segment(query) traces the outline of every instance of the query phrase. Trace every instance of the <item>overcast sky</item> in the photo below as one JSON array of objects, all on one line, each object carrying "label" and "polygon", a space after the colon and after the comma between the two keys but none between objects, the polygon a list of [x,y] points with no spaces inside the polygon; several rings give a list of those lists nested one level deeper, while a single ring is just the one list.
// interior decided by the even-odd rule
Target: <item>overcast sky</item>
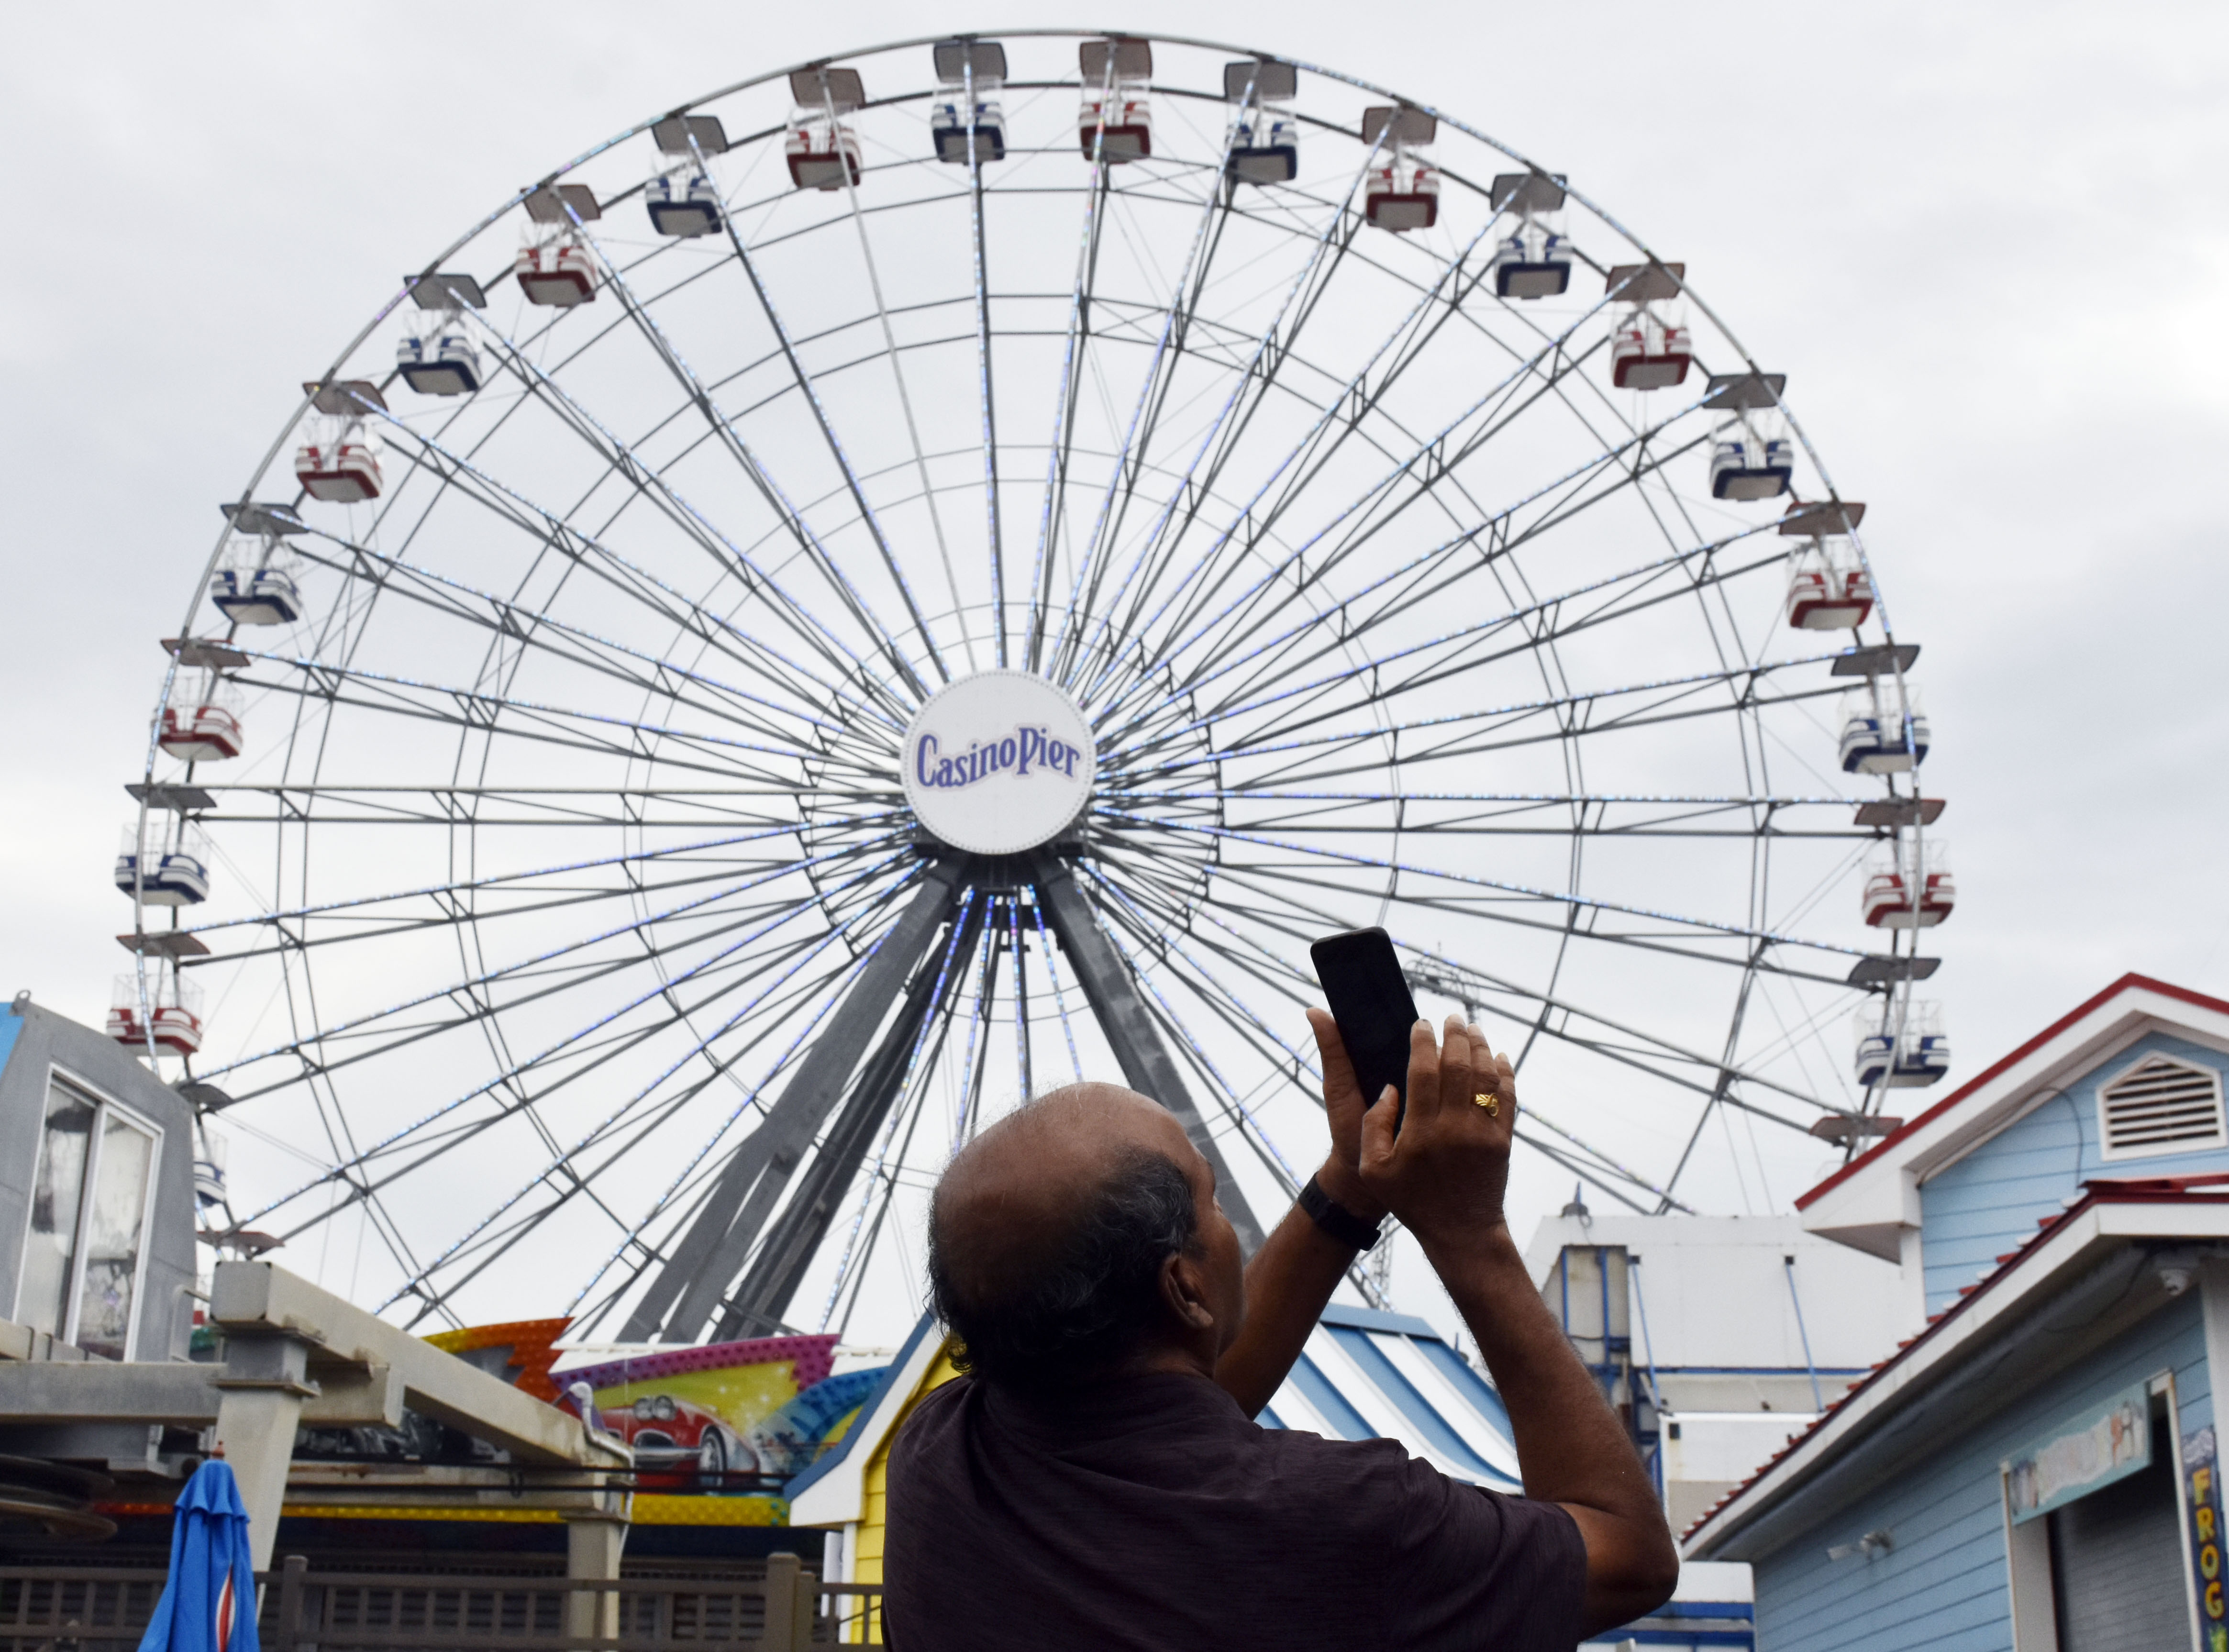
[{"label": "overcast sky", "polygon": [[1845,495],[1870,504],[1866,536],[1901,638],[1915,640],[1937,744],[1926,768],[1961,888],[1937,980],[1964,1077],[2127,969],[2229,996],[2229,762],[2222,627],[2229,606],[2229,9],[2217,4],[1285,6],[1146,0],[1110,18],[1037,7],[416,4],[6,6],[0,126],[14,201],[0,276],[0,534],[7,552],[10,753],[0,903],[0,987],[98,1024],[129,913],[107,877],[164,664],[156,640],[176,632],[218,527],[215,501],[234,495],[314,376],[397,283],[519,184],[649,113],[788,61],[935,30],[1093,22],[1204,35],[1343,68],[1457,114],[1558,171],[1689,272],[1763,365],[1789,374],[1789,395]]}]

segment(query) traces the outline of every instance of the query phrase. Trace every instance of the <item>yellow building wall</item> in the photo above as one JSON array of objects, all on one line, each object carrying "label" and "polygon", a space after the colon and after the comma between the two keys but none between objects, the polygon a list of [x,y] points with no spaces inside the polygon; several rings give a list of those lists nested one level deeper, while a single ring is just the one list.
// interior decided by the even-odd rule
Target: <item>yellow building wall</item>
[{"label": "yellow building wall", "polygon": [[[899,1429],[924,1396],[960,1374],[953,1364],[951,1342],[947,1340],[883,1438],[877,1443],[864,1469],[862,1519],[851,1530],[851,1581],[876,1585],[883,1581],[883,1560],[888,1501],[887,1488],[889,1451]],[[847,1626],[846,1640],[881,1640],[879,1613],[868,1613],[862,1621]]]}]

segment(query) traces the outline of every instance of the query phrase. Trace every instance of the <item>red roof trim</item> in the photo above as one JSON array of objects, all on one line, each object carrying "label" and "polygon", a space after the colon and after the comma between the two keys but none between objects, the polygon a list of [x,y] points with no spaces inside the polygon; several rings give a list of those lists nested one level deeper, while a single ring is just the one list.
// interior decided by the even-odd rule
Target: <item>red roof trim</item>
[{"label": "red roof trim", "polygon": [[1924,1128],[2007,1070],[2117,996],[2133,989],[2146,989],[2216,1012],[2229,1015],[2229,1002],[2131,972],[2043,1030],[1902,1128],[1796,1199],[1795,1206],[1800,1212],[1886,1152],[1892,1146]]},{"label": "red roof trim", "polygon": [[[2229,1173],[2216,1173],[2187,1177],[2084,1180],[2083,1199],[2046,1222],[1984,1279],[1965,1288],[1946,1309],[1931,1315],[1925,1327],[1837,1399],[1808,1427],[1710,1507],[1679,1534],[1682,1540],[1693,1534],[1729,1505],[1736,1501],[1834,1419],[1842,1409],[1879,1381],[1889,1370],[1916,1356],[1940,1331],[1992,1290],[2057,1232],[2060,1225],[2097,1205],[2140,1204],[2229,1205]],[[2159,984],[2131,974],[2099,999],[2110,996],[2132,980],[2156,987]],[[2213,1003],[2180,989],[2171,989],[2180,997]]]}]

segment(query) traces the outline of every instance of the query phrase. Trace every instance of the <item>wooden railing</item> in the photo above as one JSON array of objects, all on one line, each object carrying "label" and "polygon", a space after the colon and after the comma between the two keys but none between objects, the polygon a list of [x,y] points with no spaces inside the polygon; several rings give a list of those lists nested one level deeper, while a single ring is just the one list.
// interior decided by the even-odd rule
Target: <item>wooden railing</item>
[{"label": "wooden railing", "polygon": [[[581,1580],[552,1577],[318,1571],[297,1555],[257,1579],[261,1586],[258,1628],[266,1652],[723,1652],[724,1649],[791,1652],[828,1643],[878,1646],[880,1585],[824,1584],[793,1554],[774,1554],[760,1578]],[[164,1572],[81,1567],[0,1567],[0,1652],[134,1652],[162,1591]]]}]

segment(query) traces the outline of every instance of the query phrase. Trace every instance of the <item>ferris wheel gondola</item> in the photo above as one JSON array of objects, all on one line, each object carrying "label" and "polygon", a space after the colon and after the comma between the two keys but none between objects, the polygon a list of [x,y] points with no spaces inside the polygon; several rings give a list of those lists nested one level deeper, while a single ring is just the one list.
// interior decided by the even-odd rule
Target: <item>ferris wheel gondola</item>
[{"label": "ferris wheel gondola", "polygon": [[[631,1340],[692,1340],[912,1309],[905,1236],[935,1167],[990,1116],[1050,1083],[1116,1074],[1171,1107],[1211,1159],[1243,1236],[1305,1178],[1319,1083],[1300,1025],[1312,937],[1375,922],[1394,934],[1425,1001],[1477,1016],[1523,1065],[1525,1152],[1642,1211],[1738,1200],[1713,1122],[1737,1119],[1808,1155],[1815,1119],[1874,1115],[1885,1088],[1948,1063],[1911,998],[1922,932],[1821,897],[1872,852],[1911,877],[1929,865],[1912,769],[1927,744],[1858,527],[1783,398],[1690,283],[1559,177],[1453,119],[1332,72],[1191,42],[1044,33],[913,42],[760,76],[645,123],[523,190],[434,258],[317,380],[290,431],[299,499],[234,506],[164,683],[127,859],[138,968],[115,1026],[240,1119],[226,1189],[239,1223],[290,1240],[325,1227],[362,1241],[361,1286],[411,1324],[562,1312]],[[474,354],[471,383],[388,403],[394,382],[452,326]],[[1857,1003],[1888,1045],[1856,1065],[1825,1033]],[[1792,592],[1814,560],[1843,582],[1799,617]],[[186,1049],[183,987],[224,983]],[[1864,678],[1839,744],[1818,704]],[[208,707],[233,717],[231,750],[200,738]],[[284,570],[290,599],[254,607],[261,570]],[[165,880],[205,838],[200,884]],[[1574,295],[1577,261],[1610,281]]]}]

